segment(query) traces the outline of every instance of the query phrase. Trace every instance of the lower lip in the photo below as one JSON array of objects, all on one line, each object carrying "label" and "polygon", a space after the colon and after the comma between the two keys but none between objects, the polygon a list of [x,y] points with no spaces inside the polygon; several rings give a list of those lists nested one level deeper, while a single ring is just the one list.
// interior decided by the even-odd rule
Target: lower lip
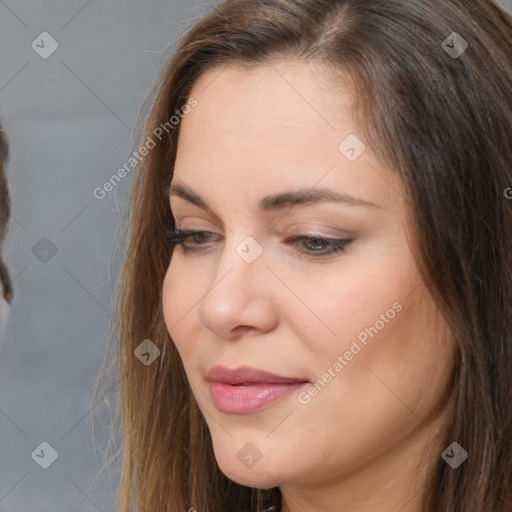
[{"label": "lower lip", "polygon": [[216,407],[222,412],[230,414],[243,414],[252,413],[264,409],[273,403],[289,395],[309,383],[305,382],[284,384],[269,383],[256,384],[243,386],[217,382],[210,382],[210,388],[211,396]]}]

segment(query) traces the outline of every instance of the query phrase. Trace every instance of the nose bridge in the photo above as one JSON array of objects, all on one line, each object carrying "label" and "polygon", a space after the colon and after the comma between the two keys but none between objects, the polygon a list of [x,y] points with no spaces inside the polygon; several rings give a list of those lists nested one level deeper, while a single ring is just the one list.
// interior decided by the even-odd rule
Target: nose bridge
[{"label": "nose bridge", "polygon": [[226,280],[228,285],[234,288],[232,292],[238,294],[238,286],[243,290],[256,285],[258,287],[264,278],[260,274],[267,272],[264,262],[264,252],[263,245],[258,242],[254,237],[250,235],[243,237],[241,241],[237,240],[235,235],[232,234],[226,238],[227,242],[223,252],[220,257],[219,262],[212,285],[219,286],[222,281]]},{"label": "nose bridge", "polygon": [[270,273],[266,267],[263,246],[253,236],[246,236],[240,241],[234,241],[236,235],[231,235],[227,240],[223,253],[220,257],[207,293],[203,297],[199,306],[199,313],[203,324],[218,335],[224,337],[229,337],[229,333],[238,326],[243,325],[264,330],[269,329],[273,322],[272,303],[268,294],[269,288],[265,285],[270,277]]}]

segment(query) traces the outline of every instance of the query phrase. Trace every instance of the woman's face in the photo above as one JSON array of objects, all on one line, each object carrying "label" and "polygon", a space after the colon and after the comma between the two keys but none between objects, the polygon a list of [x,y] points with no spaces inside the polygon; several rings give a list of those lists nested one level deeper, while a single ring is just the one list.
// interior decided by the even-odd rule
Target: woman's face
[{"label": "woman's face", "polygon": [[[329,481],[348,479],[385,461],[409,468],[419,461],[430,437],[444,425],[454,352],[441,319],[414,264],[405,223],[407,205],[398,173],[382,165],[357,137],[363,138],[352,120],[349,94],[336,89],[322,68],[290,61],[281,61],[249,71],[233,66],[208,72],[198,81],[191,94],[199,103],[183,119],[172,186],[188,187],[208,205],[205,209],[171,191],[170,203],[177,228],[208,233],[184,240],[187,251],[176,245],[164,282],[163,305],[166,325],[182,359],[190,386],[211,432],[216,457],[221,470],[232,480],[253,487],[296,486],[297,492]],[[232,370],[247,366],[309,384],[262,383],[262,377],[247,375],[245,383],[261,382],[253,387],[209,382],[206,374],[217,364]],[[315,194],[312,200],[298,204],[262,198],[298,192]],[[332,194],[351,196],[353,200],[315,200],[325,188]],[[331,246],[343,249],[329,254],[330,244],[324,238],[342,240]],[[291,242],[291,238],[304,235],[313,239]]]}]

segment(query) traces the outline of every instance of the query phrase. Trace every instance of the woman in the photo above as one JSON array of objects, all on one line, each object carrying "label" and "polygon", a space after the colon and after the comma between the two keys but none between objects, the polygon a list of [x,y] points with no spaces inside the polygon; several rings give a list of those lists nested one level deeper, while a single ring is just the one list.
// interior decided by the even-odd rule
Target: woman
[{"label": "woman", "polygon": [[10,216],[10,201],[6,177],[4,169],[4,164],[8,155],[8,146],[5,132],[0,125],[0,280],[2,292],[0,303],[0,342],[6,325],[10,305],[13,295],[9,274],[1,255],[2,242],[6,234],[7,229]]},{"label": "woman", "polygon": [[512,143],[512,21],[493,1],[478,0],[227,0],[192,28],[184,38],[149,99],[150,115],[140,140],[161,139],[142,159],[133,183],[129,244],[120,283],[119,324],[121,380],[118,424],[123,434],[120,511],[306,511],[503,512],[512,510],[512,320],[511,301],[512,205],[503,192],[511,185]]}]

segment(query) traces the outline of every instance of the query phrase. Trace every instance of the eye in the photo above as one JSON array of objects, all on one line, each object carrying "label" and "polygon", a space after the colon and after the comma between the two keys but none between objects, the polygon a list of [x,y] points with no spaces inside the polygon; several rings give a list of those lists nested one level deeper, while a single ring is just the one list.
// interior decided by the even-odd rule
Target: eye
[{"label": "eye", "polygon": [[[296,247],[297,253],[317,258],[335,255],[344,251],[354,239],[344,239],[326,238],[312,234],[306,233],[287,238],[283,243]],[[190,252],[198,252],[204,246],[218,235],[208,231],[197,231],[191,230],[171,229],[167,234],[167,238],[172,246],[180,246],[185,253]],[[194,243],[190,244],[184,243],[190,238]]]},{"label": "eye", "polygon": [[[310,255],[314,257],[318,257],[334,255],[344,251],[349,244],[354,240],[352,239],[341,239],[327,238],[309,234],[300,234],[285,240],[285,243],[298,247],[297,251],[302,254]],[[304,251],[303,247],[307,247]]]},{"label": "eye", "polygon": [[172,246],[177,245],[181,247],[184,252],[197,251],[197,247],[191,246],[185,243],[186,239],[192,238],[196,243],[199,238],[199,242],[194,245],[204,245],[204,243],[201,243],[201,238],[205,235],[211,235],[206,237],[206,241],[209,241],[214,233],[207,231],[203,231],[183,230],[175,228],[177,229],[171,229],[167,234],[167,238]]}]

